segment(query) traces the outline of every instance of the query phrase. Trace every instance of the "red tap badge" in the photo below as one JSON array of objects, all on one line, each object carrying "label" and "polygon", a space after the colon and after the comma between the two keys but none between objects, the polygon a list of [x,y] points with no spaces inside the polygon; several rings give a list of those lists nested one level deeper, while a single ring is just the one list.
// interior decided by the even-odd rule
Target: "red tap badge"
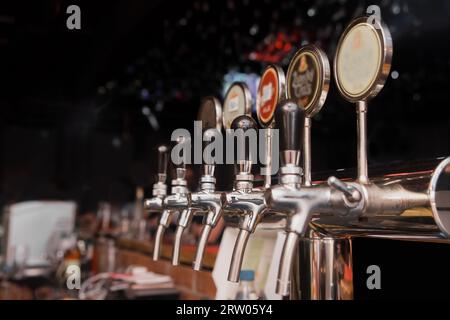
[{"label": "red tap badge", "polygon": [[280,93],[279,92],[279,80],[278,73],[275,67],[271,66],[264,71],[262,76],[258,87],[257,98],[257,114],[261,125],[265,126],[269,126],[273,119],[275,109],[279,100]]}]

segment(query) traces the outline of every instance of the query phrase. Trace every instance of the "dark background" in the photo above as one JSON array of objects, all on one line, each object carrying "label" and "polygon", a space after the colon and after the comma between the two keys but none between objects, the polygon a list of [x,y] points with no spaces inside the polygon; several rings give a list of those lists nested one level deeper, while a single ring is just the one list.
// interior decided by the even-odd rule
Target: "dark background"
[{"label": "dark background", "polygon": [[[221,96],[223,76],[230,70],[260,73],[272,58],[286,69],[290,58],[302,43],[314,43],[324,49],[332,62],[336,45],[344,27],[355,17],[361,15],[369,4],[378,4],[393,37],[394,53],[391,71],[398,71],[398,79],[388,78],[385,88],[369,105],[369,163],[373,165],[402,161],[419,160],[449,155],[450,59],[450,2],[445,0],[427,1],[331,1],[271,1],[267,0],[187,1],[150,1],[140,0],[84,1],[45,0],[41,1],[2,1],[0,8],[0,197],[3,204],[14,201],[45,198],[74,199],[81,201],[81,211],[89,209],[100,200],[120,202],[132,200],[136,185],[144,185],[149,192],[153,178],[155,163],[155,146],[160,142],[168,142],[173,128],[191,128],[202,96],[213,94]],[[313,122],[313,171],[354,167],[356,163],[356,128],[355,107],[340,98],[333,81],[325,106]],[[81,7],[81,30],[67,30],[66,25],[66,7],[75,3]],[[277,50],[279,36],[289,35],[290,41],[281,44],[284,50]],[[252,59],[256,51],[260,59]]]}]

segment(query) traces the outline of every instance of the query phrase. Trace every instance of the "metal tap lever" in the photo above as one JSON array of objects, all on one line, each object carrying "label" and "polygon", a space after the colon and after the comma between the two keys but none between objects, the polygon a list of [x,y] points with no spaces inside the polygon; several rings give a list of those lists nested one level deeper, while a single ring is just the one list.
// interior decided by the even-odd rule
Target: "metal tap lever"
[{"label": "metal tap lever", "polygon": [[165,182],[165,181],[167,174],[168,154],[168,147],[165,145],[160,145],[158,148],[158,169],[157,178],[159,182]]},{"label": "metal tap lever", "polygon": [[[203,206],[199,205],[199,195],[208,193],[209,194],[214,193],[215,189],[215,183],[214,170],[215,168],[214,159],[206,157],[203,166],[203,173],[200,182],[200,192],[191,194],[188,208],[183,210],[179,219],[174,242],[172,260],[172,265],[179,265],[181,244],[184,230],[189,226],[195,213],[202,210]],[[196,259],[194,264],[199,270],[201,266],[201,260],[203,256],[204,247],[207,243],[201,241],[197,250]],[[206,148],[213,140],[215,134],[214,129],[207,129],[204,133],[204,139],[203,148]],[[206,240],[209,233],[205,234],[212,228],[203,228],[201,240],[206,236]],[[197,258],[197,254],[202,255]]]},{"label": "metal tap lever", "polygon": [[[250,235],[254,230],[259,219],[258,218],[264,211],[265,206],[264,199],[262,194],[256,194],[252,193],[253,175],[251,175],[251,156],[249,143],[246,143],[245,139],[240,139],[240,144],[238,146],[244,154],[244,159],[238,159],[239,168],[236,177],[236,182],[235,191],[231,193],[231,203],[229,203],[232,210],[237,208],[244,213],[241,218],[239,234],[236,240],[234,247],[228,275],[228,281],[234,282],[238,282],[246,246]],[[245,131],[252,129],[257,130],[257,123],[250,116],[239,116],[231,123],[231,128],[236,130],[241,129]]]},{"label": "metal tap lever", "polygon": [[[291,185],[298,189],[300,185],[300,180],[301,169],[299,164],[301,144],[303,140],[305,116],[305,111],[303,107],[298,105],[294,100],[285,100],[277,108],[275,116],[275,120],[280,132],[281,140],[280,138],[281,158],[282,165],[281,172],[281,183],[282,187],[278,190],[284,190],[284,186]],[[287,236],[282,252],[277,285],[277,292],[286,295],[290,287],[290,274],[293,257],[299,234],[289,229]],[[303,219],[291,219],[291,223],[296,223],[300,225],[300,229],[302,229],[308,217],[302,216]],[[271,197],[272,191],[265,193]]]},{"label": "metal tap lever", "polygon": [[158,148],[158,169],[156,177],[156,182],[153,186],[153,190],[152,193],[154,197],[162,196],[166,196],[167,192],[167,188],[166,181],[167,175],[168,153],[168,147],[165,145],[159,145]]},{"label": "metal tap lever", "polygon": [[144,209],[148,211],[156,211],[158,212],[162,210],[162,203],[163,199],[167,194],[167,187],[166,183],[167,173],[168,149],[167,145],[159,145],[157,149],[158,153],[158,170],[156,176],[156,181],[153,185],[153,189],[152,192],[153,198],[144,200]]},{"label": "metal tap lever", "polygon": [[360,191],[358,190],[354,187],[345,183],[337,178],[333,176],[330,176],[327,181],[329,186],[333,188],[342,192],[347,199],[351,202],[356,202],[360,201],[362,197]]},{"label": "metal tap lever", "polygon": [[280,171],[281,175],[281,185],[288,185],[299,186],[301,179],[301,169],[299,165],[301,144],[303,137],[303,125],[305,117],[305,112],[303,108],[299,106],[292,100],[285,100],[278,105],[275,115],[275,122],[280,131],[281,140],[280,138],[281,160],[282,166]]},{"label": "metal tap lever", "polygon": [[296,150],[300,151],[303,138],[303,127],[305,116],[305,112],[303,108],[297,105],[292,99],[283,101],[279,104],[276,110],[275,116],[275,120],[276,124],[280,131],[280,149],[284,151],[285,150]]},{"label": "metal tap lever", "polygon": [[[187,155],[183,153],[180,163],[176,165],[176,178],[172,182],[172,189],[171,191],[172,195],[165,197],[163,203],[164,211],[160,219],[155,239],[153,256],[153,260],[156,261],[159,259],[161,246],[165,230],[169,226],[173,212],[181,211],[180,209],[186,202],[186,195],[188,191],[186,186],[187,184],[185,177],[186,171],[185,164],[187,160]],[[160,153],[159,163],[161,171],[166,170],[167,166],[165,164],[167,156]],[[179,144],[186,142],[185,138],[179,137],[176,142]]]}]

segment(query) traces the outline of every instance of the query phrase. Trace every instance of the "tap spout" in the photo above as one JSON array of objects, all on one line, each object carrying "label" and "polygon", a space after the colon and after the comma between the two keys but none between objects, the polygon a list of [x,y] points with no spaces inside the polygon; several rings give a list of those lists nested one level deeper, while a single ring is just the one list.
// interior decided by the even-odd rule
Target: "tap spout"
[{"label": "tap spout", "polygon": [[239,282],[239,277],[243,260],[244,255],[248,240],[250,236],[250,231],[244,229],[240,229],[238,236],[236,240],[230,265],[228,276],[228,281],[235,282]]}]

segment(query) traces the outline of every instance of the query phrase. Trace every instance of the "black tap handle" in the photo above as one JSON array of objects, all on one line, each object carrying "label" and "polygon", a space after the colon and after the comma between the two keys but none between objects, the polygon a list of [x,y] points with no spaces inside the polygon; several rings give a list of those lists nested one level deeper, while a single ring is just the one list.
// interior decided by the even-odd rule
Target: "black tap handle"
[{"label": "black tap handle", "polygon": [[158,153],[158,174],[166,175],[167,174],[168,154],[168,147],[165,145],[161,145],[157,147]]},{"label": "black tap handle", "polygon": [[[235,118],[232,122],[230,127],[234,130],[242,129],[244,133],[247,131],[252,129],[256,131],[254,137],[257,138],[257,124],[255,120],[251,117],[247,115],[242,115]],[[250,143],[258,143],[255,141],[249,141],[251,140],[244,137],[240,139],[238,137],[238,145],[236,146],[238,151],[237,153],[238,159],[238,164],[242,160],[252,160],[250,150]]]},{"label": "black tap handle", "polygon": [[276,109],[275,114],[275,119],[276,125],[279,129],[280,139],[280,151],[292,150],[300,151],[303,140],[303,131],[305,115],[305,111],[303,107],[299,105],[292,100],[288,99],[290,100],[285,100],[279,103]]}]

